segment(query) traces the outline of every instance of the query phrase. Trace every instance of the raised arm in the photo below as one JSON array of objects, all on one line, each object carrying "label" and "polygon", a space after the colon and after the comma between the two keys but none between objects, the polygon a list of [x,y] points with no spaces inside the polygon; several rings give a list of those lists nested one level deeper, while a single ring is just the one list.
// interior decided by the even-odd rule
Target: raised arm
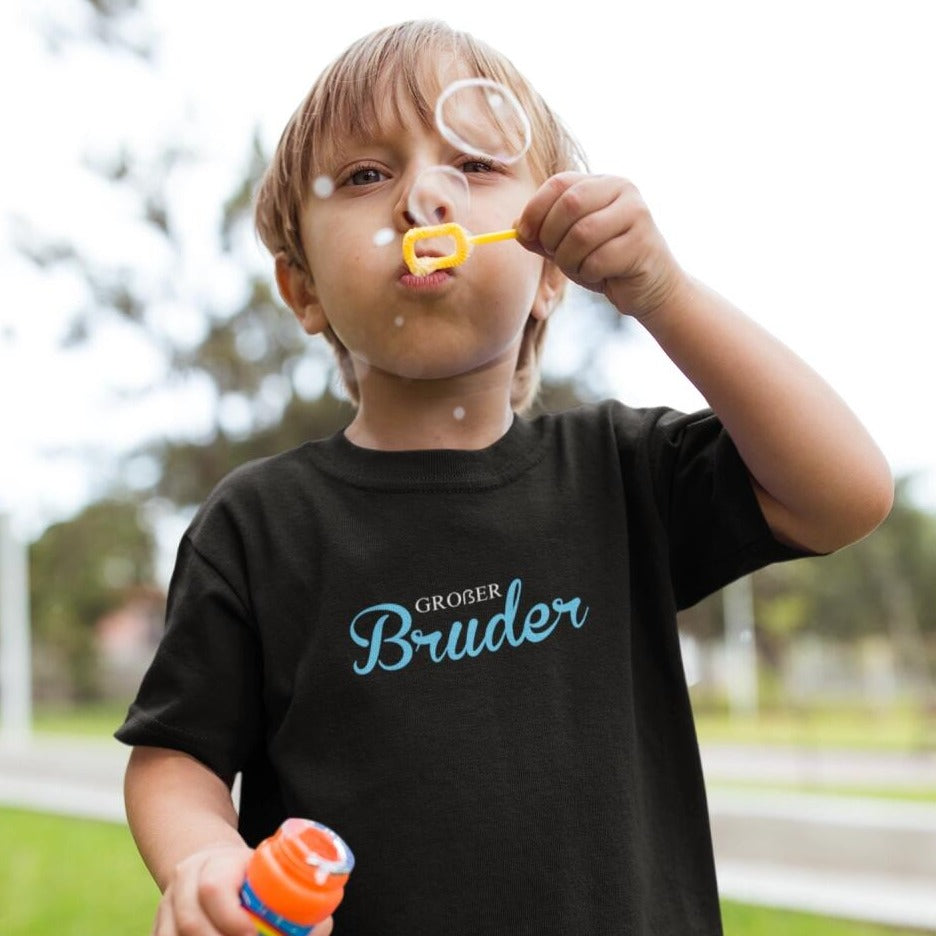
[{"label": "raised arm", "polygon": [[855,415],[825,381],[787,347],[720,296],[685,274],[675,261],[636,189],[622,178],[565,173],[548,180],[529,203],[518,223],[521,243],[551,259],[576,283],[605,294],[621,313],[636,317],[701,393],[725,425],[746,464],[768,525],[779,540],[818,552],[829,552],[867,535],[888,515],[893,499],[893,478],[883,455]]},{"label": "raised arm", "polygon": [[731,435],[751,475],[762,511],[774,535],[780,540],[819,552],[829,552],[867,535],[888,515],[893,499],[892,475],[883,455],[855,415],[827,383],[788,348],[721,297],[700,284],[689,281],[641,321],[671,359],[699,389]]}]

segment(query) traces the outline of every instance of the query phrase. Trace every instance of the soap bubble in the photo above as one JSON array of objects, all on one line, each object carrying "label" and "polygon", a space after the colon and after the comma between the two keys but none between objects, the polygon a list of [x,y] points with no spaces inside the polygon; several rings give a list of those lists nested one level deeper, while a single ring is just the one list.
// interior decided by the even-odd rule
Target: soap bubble
[{"label": "soap bubble", "polygon": [[419,226],[428,226],[455,221],[466,216],[470,203],[470,196],[468,182],[465,174],[454,167],[438,165],[426,168],[417,177],[409,193],[407,209],[412,221]]},{"label": "soap bubble", "polygon": [[398,315],[394,320],[394,324],[398,327],[403,327],[405,320],[402,315]]},{"label": "soap bubble", "polygon": [[456,420],[460,421],[464,419],[466,414],[465,408],[461,406],[457,406],[453,411],[453,415]]},{"label": "soap bubble", "polygon": [[314,180],[312,186],[313,193],[319,198],[325,199],[331,196],[335,190],[335,183],[333,179],[326,175],[321,175]]},{"label": "soap bubble", "polygon": [[373,243],[376,246],[385,246],[393,242],[396,237],[396,233],[392,228],[386,227],[380,229],[374,234]]},{"label": "soap bubble", "polygon": [[529,148],[532,138],[530,121],[518,99],[508,87],[485,77],[457,80],[445,88],[436,103],[435,112],[436,125],[444,138],[459,150],[472,154],[488,156],[501,163],[510,164],[522,158]]}]

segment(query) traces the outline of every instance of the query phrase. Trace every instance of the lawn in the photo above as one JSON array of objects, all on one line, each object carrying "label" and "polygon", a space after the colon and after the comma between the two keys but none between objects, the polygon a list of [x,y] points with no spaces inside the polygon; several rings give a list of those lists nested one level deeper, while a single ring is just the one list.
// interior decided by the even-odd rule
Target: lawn
[{"label": "lawn", "polygon": [[723,920],[725,936],[910,936],[919,932],[865,923],[832,919],[811,914],[797,913],[723,902]]},{"label": "lawn", "polygon": [[41,735],[66,735],[84,737],[109,737],[118,728],[125,718],[129,703],[101,703],[76,706],[38,706],[34,711],[34,730]]},{"label": "lawn", "polygon": [[0,932],[6,936],[142,936],[149,932],[159,894],[140,860],[128,830],[124,826],[2,809],[0,818]]},{"label": "lawn", "polygon": [[700,743],[763,744],[787,745],[814,748],[844,748],[868,750],[911,752],[936,749],[936,713],[925,711],[919,706],[899,706],[877,709],[856,704],[795,709],[790,707],[767,709],[751,715],[732,715],[723,709],[695,703],[694,715]]},{"label": "lawn", "polygon": [[[140,936],[149,932],[158,894],[141,863],[129,833],[123,826],[0,809],[0,838],[4,846],[0,853],[0,934],[7,936]],[[725,936],[911,936],[907,931],[789,912],[724,903]]]},{"label": "lawn", "polygon": [[905,802],[929,804],[936,804],[936,778],[931,786],[909,787],[867,785],[859,783],[846,785],[817,782],[809,782],[758,780],[710,780],[707,784],[707,790],[720,792],[763,793],[795,793],[884,800],[899,800]]}]

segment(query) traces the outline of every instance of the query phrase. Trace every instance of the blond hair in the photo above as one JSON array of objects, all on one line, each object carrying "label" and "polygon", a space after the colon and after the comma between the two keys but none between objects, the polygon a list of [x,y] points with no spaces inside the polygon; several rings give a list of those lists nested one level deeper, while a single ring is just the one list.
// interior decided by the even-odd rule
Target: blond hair
[{"label": "blond hair", "polygon": [[[309,273],[301,236],[301,217],[316,178],[343,138],[378,133],[389,93],[400,118],[404,100],[427,129],[434,126],[434,105],[442,88],[440,71],[453,62],[473,76],[499,81],[513,91],[529,117],[532,130],[532,143],[527,157],[535,177],[541,182],[558,172],[585,166],[580,148],[544,100],[506,57],[467,33],[453,29],[440,21],[409,21],[379,30],[356,41],[321,74],[286,126],[256,195],[255,222],[259,237],[274,257],[282,253],[290,264]],[[511,393],[512,408],[521,412],[532,403],[539,385],[539,365],[547,321],[530,318],[525,327]],[[344,383],[353,402],[359,401],[359,391],[348,351],[330,328],[324,332],[335,351]]]}]

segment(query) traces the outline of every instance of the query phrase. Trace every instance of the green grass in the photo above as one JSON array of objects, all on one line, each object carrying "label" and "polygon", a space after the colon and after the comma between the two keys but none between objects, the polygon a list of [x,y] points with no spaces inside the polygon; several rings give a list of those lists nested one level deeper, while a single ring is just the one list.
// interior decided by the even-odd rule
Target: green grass
[{"label": "green grass", "polygon": [[696,704],[694,714],[700,743],[768,744],[812,747],[909,752],[936,749],[936,715],[926,714],[917,707],[894,707],[882,710],[869,709],[858,705],[801,710],[789,709],[772,709],[750,716],[733,716],[721,709]]},{"label": "green grass", "polygon": [[936,804],[936,780],[932,787],[893,787],[889,788],[857,784],[852,786],[818,783],[780,783],[769,781],[759,781],[717,780],[706,783],[709,790],[726,791],[801,793],[842,797],[855,797],[929,804]]},{"label": "green grass", "polygon": [[150,932],[159,894],[141,861],[128,830],[124,826],[2,809],[0,813],[0,841],[0,932],[5,936],[126,936]]},{"label": "green grass", "polygon": [[[3,848],[0,852],[0,933],[4,936],[129,936],[149,932],[159,895],[140,860],[128,831],[123,826],[0,809]],[[726,936],[909,936],[909,931],[725,902],[723,908]]]},{"label": "green grass", "polygon": [[53,707],[49,706],[39,706],[34,712],[34,730],[40,734],[71,735],[85,738],[94,737],[108,738],[118,728],[125,718],[128,705],[110,702],[90,705]]},{"label": "green grass", "polygon": [[725,936],[909,936],[913,931],[860,922],[833,919],[812,914],[776,910],[724,901],[722,907]]}]

